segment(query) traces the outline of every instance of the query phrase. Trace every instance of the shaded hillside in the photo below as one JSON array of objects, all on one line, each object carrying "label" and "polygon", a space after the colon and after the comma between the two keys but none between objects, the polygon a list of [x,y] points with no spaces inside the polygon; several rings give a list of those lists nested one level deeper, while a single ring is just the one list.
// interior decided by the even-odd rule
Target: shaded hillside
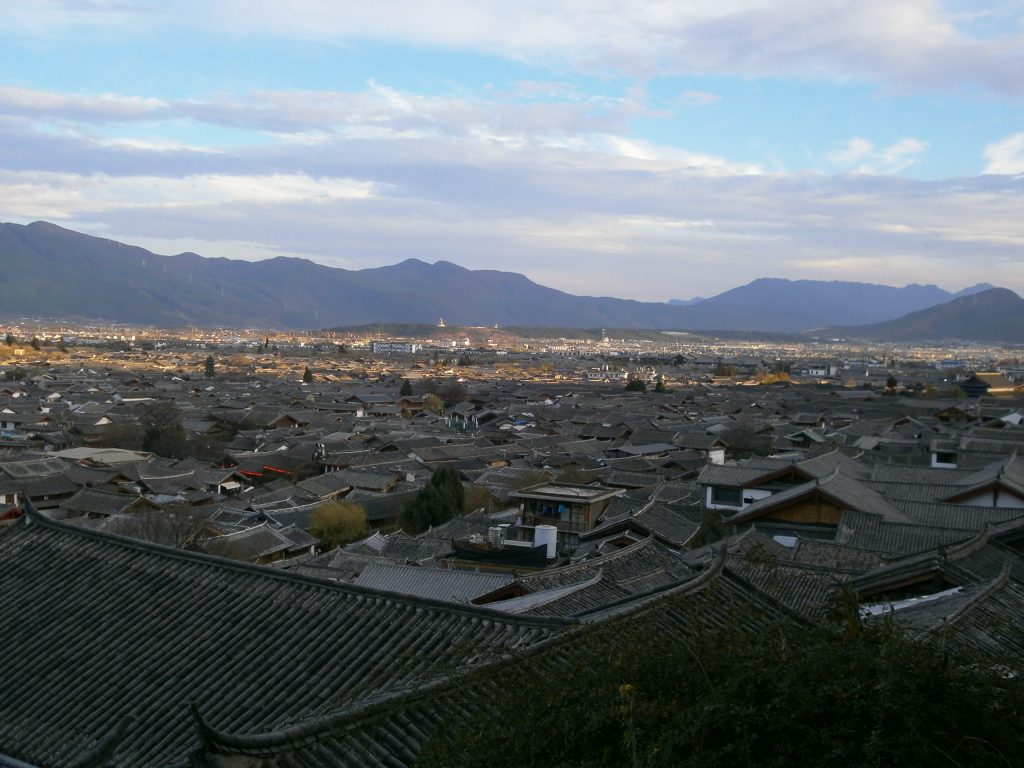
[{"label": "shaded hillside", "polygon": [[1024,343],[1024,299],[1008,289],[995,288],[959,298],[940,305],[912,313],[892,321],[865,326],[827,329],[830,334],[885,341],[930,341],[955,340],[1013,343]]},{"label": "shaded hillside", "polygon": [[442,260],[432,265],[413,258],[391,266],[356,271],[327,267],[304,259],[278,258],[257,262],[202,257],[191,252],[167,257],[103,238],[92,237],[43,222],[28,225],[0,224],[0,303],[6,316],[77,318],[169,327],[189,325],[243,327],[320,328],[378,323],[435,324],[440,316],[453,325],[512,325],[549,327],[797,332],[829,325],[852,325],[890,319],[908,311],[947,300],[953,295],[934,286],[893,287],[862,284],[761,279],[690,306],[573,295],[534,283],[519,273],[468,269]]},{"label": "shaded hillside", "polygon": [[950,300],[954,295],[934,285],[909,285],[901,288],[865,283],[762,278],[707,299],[692,307],[700,328],[748,328],[772,331],[805,331],[829,325],[861,325],[888,320]]},{"label": "shaded hillside", "polygon": [[677,307],[610,298],[578,297],[539,285],[518,274],[494,271],[471,271],[445,261],[431,265],[413,258],[392,266],[356,271],[332,268],[301,259],[277,258],[259,262],[202,257],[191,252],[167,257],[103,238],[92,237],[43,222],[28,225],[0,224],[0,301],[7,316],[49,316],[168,326],[211,326],[309,328],[382,322],[435,323],[440,315],[454,324],[533,324],[667,328],[678,327],[684,320]]}]

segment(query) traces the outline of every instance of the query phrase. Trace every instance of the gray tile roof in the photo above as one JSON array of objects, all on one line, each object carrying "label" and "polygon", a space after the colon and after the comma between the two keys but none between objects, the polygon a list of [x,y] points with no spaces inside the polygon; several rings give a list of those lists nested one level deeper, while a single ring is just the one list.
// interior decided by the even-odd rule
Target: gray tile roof
[{"label": "gray tile roof", "polygon": [[477,572],[473,571],[378,563],[372,563],[364,568],[355,583],[366,588],[412,596],[429,598],[447,602],[466,603],[481,595],[492,591],[512,582],[514,578],[507,574]]},{"label": "gray tile roof", "polygon": [[820,493],[831,500],[844,510],[854,510],[875,515],[889,522],[907,522],[908,518],[900,509],[877,493],[856,480],[837,470],[831,475],[793,487],[751,503],[726,521],[734,524],[747,522],[770,513],[773,509],[816,493]]},{"label": "gray tile roof", "polygon": [[845,513],[836,533],[835,542],[857,548],[894,556],[911,554],[958,542],[971,535],[971,531],[907,523],[890,523],[877,515],[854,511]]},{"label": "gray tile roof", "polygon": [[730,555],[725,567],[757,588],[807,618],[823,616],[833,601],[838,586],[849,579],[849,575],[822,568],[818,568],[790,562],[773,561],[761,561],[742,555]]},{"label": "gray tile roof", "polygon": [[468,664],[478,664],[554,636],[566,626],[556,620],[508,616],[481,609],[392,596],[348,586],[68,528],[32,516],[0,533],[0,641],[6,649],[0,660],[5,695],[0,708],[0,743],[5,754],[35,765],[67,766],[96,744],[97,737],[124,723],[126,727],[107,763],[108,768],[184,767],[201,742],[188,707],[194,701],[209,726],[238,734],[274,731],[325,713],[346,710],[441,678]]},{"label": "gray tile roof", "polygon": [[261,558],[265,558],[278,553],[284,553],[294,548],[292,538],[267,524],[260,524],[244,530],[205,540],[202,544],[203,550],[213,555],[246,562],[255,562]]},{"label": "gray tile roof", "polygon": [[519,582],[531,593],[547,593],[537,597],[532,604],[523,606],[518,602],[509,604],[516,609],[539,615],[575,616],[599,610],[629,597],[669,588],[694,577],[695,572],[676,554],[649,538],[610,554],[586,560],[579,563],[536,573],[521,577]]},{"label": "gray tile roof", "polygon": [[606,634],[583,655],[575,633],[567,633],[536,644],[517,655],[421,689],[414,696],[382,698],[297,724],[290,728],[259,732],[243,729],[206,728],[205,754],[218,756],[220,765],[242,764],[249,768],[397,768],[414,764],[418,751],[441,722],[469,726],[500,692],[526,674],[543,675],[570,662],[584,665],[599,664],[606,654],[615,650],[620,622],[636,623],[638,631],[654,633],[670,642],[681,641],[694,632],[727,626],[757,632],[777,621],[795,621],[794,616],[777,603],[717,566],[650,601],[619,613],[607,612],[596,619],[608,623]]}]

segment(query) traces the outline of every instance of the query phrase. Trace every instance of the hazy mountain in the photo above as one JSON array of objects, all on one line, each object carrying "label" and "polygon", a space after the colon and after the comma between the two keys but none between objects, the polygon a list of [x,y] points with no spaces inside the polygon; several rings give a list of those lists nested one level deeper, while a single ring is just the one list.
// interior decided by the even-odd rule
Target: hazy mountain
[{"label": "hazy mountain", "polygon": [[540,285],[517,273],[466,269],[443,260],[432,265],[413,258],[391,266],[356,271],[327,267],[303,259],[277,258],[259,262],[202,257],[190,252],[167,257],[111,240],[89,236],[43,222],[28,225],[0,224],[0,310],[7,316],[78,318],[164,326],[203,326],[317,328],[375,323],[435,323],[442,315],[448,324],[543,326],[794,332],[831,325],[858,325],[882,321],[949,300],[953,295],[934,286],[891,287],[865,284],[761,279],[689,306],[573,295]]},{"label": "hazy mountain", "polygon": [[669,299],[666,303],[673,306],[691,306],[705,301],[705,297],[695,297],[690,299]]},{"label": "hazy mountain", "polygon": [[381,322],[435,323],[441,315],[450,324],[546,325],[576,327],[682,328],[682,308],[620,299],[581,297],[541,286],[518,274],[488,270],[472,271],[444,261],[431,265],[413,258],[392,266],[356,271],[332,268],[295,258],[277,258],[259,262],[202,257],[192,253],[161,257],[144,249],[85,235],[41,221],[28,225],[0,224],[0,306],[6,316],[53,316],[169,326],[195,325],[210,326],[311,328]]},{"label": "hazy mountain", "polygon": [[997,287],[989,283],[983,282],[963,289],[960,291],[952,295],[952,298],[958,298],[982,292]]},{"label": "hazy mountain", "polygon": [[950,300],[954,295],[936,286],[912,284],[901,288],[866,283],[762,278],[707,299],[691,308],[694,314],[699,314],[699,328],[726,328],[737,327],[781,331],[803,331],[829,325],[861,325],[884,321]]},{"label": "hazy mountain", "polygon": [[883,323],[853,328],[835,328],[827,330],[831,334],[884,341],[934,341],[953,340],[993,342],[1024,343],[1024,299],[1008,289],[992,288],[975,293]]}]

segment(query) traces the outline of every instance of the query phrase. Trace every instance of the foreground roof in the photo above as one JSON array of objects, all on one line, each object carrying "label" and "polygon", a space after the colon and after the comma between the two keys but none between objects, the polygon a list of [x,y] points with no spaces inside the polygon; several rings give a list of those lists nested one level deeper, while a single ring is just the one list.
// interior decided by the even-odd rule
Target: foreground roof
[{"label": "foreground roof", "polygon": [[286,729],[294,723],[403,692],[558,635],[570,621],[509,616],[484,609],[395,596],[69,527],[30,513],[0,534],[0,659],[0,754],[34,765],[58,767],[78,764],[84,754],[107,748],[106,766],[184,766],[200,746],[202,730],[189,710],[194,703],[206,727],[245,734]]}]

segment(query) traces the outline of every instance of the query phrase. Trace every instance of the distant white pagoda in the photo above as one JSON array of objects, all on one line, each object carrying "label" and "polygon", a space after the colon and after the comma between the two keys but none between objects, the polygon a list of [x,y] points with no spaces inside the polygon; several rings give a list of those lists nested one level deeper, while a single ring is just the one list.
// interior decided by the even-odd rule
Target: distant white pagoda
[{"label": "distant white pagoda", "polygon": [[443,317],[439,317],[439,319],[437,325],[438,328],[445,328],[446,326]]}]

